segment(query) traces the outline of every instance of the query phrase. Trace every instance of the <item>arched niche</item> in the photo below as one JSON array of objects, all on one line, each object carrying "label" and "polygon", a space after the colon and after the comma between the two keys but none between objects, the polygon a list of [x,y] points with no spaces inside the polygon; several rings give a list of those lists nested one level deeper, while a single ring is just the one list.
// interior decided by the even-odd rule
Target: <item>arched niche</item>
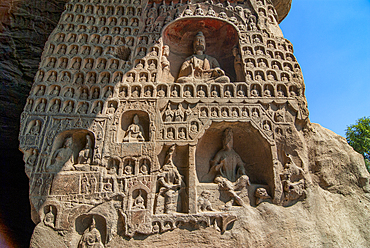
[{"label": "arched niche", "polygon": [[[72,140],[72,144],[70,148],[71,148],[73,152],[72,155],[72,160],[75,165],[78,161],[79,152],[85,148],[87,143],[87,139],[86,136],[90,136],[92,152],[90,155],[90,157],[92,163],[93,153],[93,149],[95,146],[95,137],[93,133],[91,131],[83,129],[73,129],[71,130],[67,130],[57,135],[53,143],[52,152],[52,158],[51,156],[49,165],[54,163],[54,155],[57,150],[63,148],[64,145],[67,139],[71,138]],[[66,162],[70,158],[65,158]],[[59,169],[57,168],[49,168],[52,169]]]},{"label": "arched niche", "polygon": [[244,162],[247,175],[248,175],[252,184],[260,184],[269,185],[271,192],[273,191],[274,187],[273,155],[272,152],[271,145],[250,122],[236,122],[232,123],[228,122],[214,122],[206,131],[203,136],[199,141],[196,148],[196,170],[198,179],[200,183],[213,183],[213,178],[209,177],[208,173],[210,169],[210,161],[213,160],[217,152],[223,148],[223,135],[226,128],[231,128],[233,132],[233,148],[239,155]]},{"label": "arched niche", "polygon": [[123,113],[120,121],[120,125],[121,127],[117,135],[117,142],[120,143],[122,142],[130,125],[133,124],[134,120],[134,116],[137,115],[139,120],[139,124],[143,129],[144,134],[142,134],[145,140],[145,141],[149,141],[150,136],[149,129],[150,121],[148,113],[138,110],[130,110]]},{"label": "arched niche", "polygon": [[221,67],[233,82],[236,77],[234,67],[234,58],[232,54],[232,48],[238,44],[239,39],[237,30],[232,24],[219,19],[208,17],[201,17],[197,18],[191,17],[193,18],[181,18],[181,19],[170,23],[164,30],[162,34],[164,44],[170,46],[170,54],[168,58],[171,65],[171,74],[177,79],[180,68],[185,59],[193,54],[193,41],[196,34],[201,31],[204,34],[206,42],[206,47],[205,54],[209,55],[217,59]]},{"label": "arched niche", "polygon": [[96,229],[98,230],[101,236],[101,240],[103,244],[105,244],[107,240],[107,225],[106,220],[103,216],[94,214],[84,214],[82,215],[81,215],[75,219],[75,229],[78,234],[82,236],[85,232],[88,228],[89,229],[92,223],[94,217],[95,225]]}]

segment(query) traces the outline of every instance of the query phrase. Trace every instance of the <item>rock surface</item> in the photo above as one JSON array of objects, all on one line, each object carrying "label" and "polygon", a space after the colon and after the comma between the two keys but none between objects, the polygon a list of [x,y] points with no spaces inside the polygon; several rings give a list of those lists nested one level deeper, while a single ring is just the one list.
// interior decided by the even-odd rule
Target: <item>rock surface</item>
[{"label": "rock surface", "polygon": [[[242,218],[231,227],[222,235],[211,227],[202,228],[198,230],[176,229],[172,231],[148,236],[141,236],[130,239],[118,236],[109,243],[110,248],[126,245],[134,247],[178,247],[292,247],[305,247],[368,247],[370,243],[368,227],[370,200],[366,192],[368,174],[361,156],[352,150],[343,138],[316,124],[308,124],[305,130],[296,133],[295,140],[301,140],[301,144],[295,144],[305,158],[301,158],[304,163],[303,167],[307,173],[306,177],[309,182],[306,199],[288,207],[278,206],[264,202],[257,206],[243,209]],[[1,200],[2,219],[9,228],[9,236],[18,241],[17,246],[27,247],[33,226],[29,221],[28,196],[28,180],[23,172],[22,154],[18,150],[17,136],[19,128],[19,119],[38,67],[45,42],[58,21],[66,1],[8,1],[0,3],[1,31],[0,77],[2,81],[1,92],[0,124],[2,140],[1,147],[3,152],[2,157],[1,174],[5,177],[1,184],[3,187]],[[52,247],[63,247],[61,235],[51,231],[41,223],[35,229],[31,247],[51,247],[50,239],[56,240]],[[291,1],[276,1],[274,3],[280,22],[286,16],[290,8]],[[19,196],[16,200],[14,194]]]}]

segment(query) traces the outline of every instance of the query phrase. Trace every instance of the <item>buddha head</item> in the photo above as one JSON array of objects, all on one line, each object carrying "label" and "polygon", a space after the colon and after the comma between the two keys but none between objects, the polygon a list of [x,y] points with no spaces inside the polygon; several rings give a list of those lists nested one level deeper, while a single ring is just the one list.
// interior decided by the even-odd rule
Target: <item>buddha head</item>
[{"label": "buddha head", "polygon": [[195,37],[193,43],[193,47],[195,55],[196,54],[203,54],[204,50],[205,52],[206,46],[205,37],[202,32],[198,32]]},{"label": "buddha head", "polygon": [[228,149],[229,150],[233,148],[233,132],[231,128],[227,128],[226,130],[225,128],[224,135],[223,143],[224,149]]}]

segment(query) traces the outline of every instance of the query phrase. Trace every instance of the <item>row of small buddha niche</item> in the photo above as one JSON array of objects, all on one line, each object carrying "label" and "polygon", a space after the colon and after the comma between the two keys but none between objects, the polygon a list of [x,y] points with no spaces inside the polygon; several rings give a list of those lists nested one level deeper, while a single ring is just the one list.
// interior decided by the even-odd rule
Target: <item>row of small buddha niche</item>
[{"label": "row of small buddha niche", "polygon": [[[113,91],[112,92],[112,87],[106,87],[102,90],[104,90],[104,94],[100,95],[101,89],[101,88],[97,86],[95,87],[91,87],[91,89],[87,86],[82,87],[78,87],[78,90],[76,90],[72,87],[63,88],[64,94],[62,93],[61,95],[61,86],[57,85],[53,85],[49,86],[47,91],[45,85],[40,85],[36,91],[35,92],[34,96],[40,97],[43,96],[49,96],[54,97],[59,96],[63,96],[66,98],[71,98],[75,97],[81,100],[87,100],[91,99],[92,100],[99,99],[100,97],[107,98],[112,97]],[[76,96],[75,94],[76,91]]]},{"label": "row of small buddha niche", "polygon": [[[248,36],[251,42],[249,43],[256,44],[253,46],[259,46],[258,50],[260,50],[260,52],[264,52],[264,47],[266,43],[267,48],[277,50],[279,50],[283,52],[289,52],[292,59],[294,59],[294,56],[292,56],[293,51],[293,47],[291,44],[287,44],[283,42],[276,42],[272,40],[268,40],[269,37],[266,35],[257,34],[253,34],[252,37]],[[253,50],[253,49],[248,48],[242,50],[248,53],[247,49],[252,54],[246,54],[249,55],[254,55]],[[257,54],[257,49],[256,52]]]},{"label": "row of small buddha niche", "polygon": [[[104,6],[100,5],[96,6],[91,5],[87,5],[84,12],[76,12],[76,8],[80,8],[76,4],[75,11],[75,13],[79,13],[90,15],[95,15],[100,17],[103,16],[109,16],[107,17],[116,16],[136,16],[134,15],[140,16],[141,14],[141,7],[135,6],[130,6],[126,5],[122,6],[118,5],[114,6]],[[68,22],[72,22],[73,20],[73,15],[71,14],[67,14],[65,19],[64,20]],[[84,22],[84,21],[81,17],[81,19],[77,18],[76,22]],[[136,3],[133,5],[137,4],[141,3]]]},{"label": "row of small buddha niche", "polygon": [[[51,58],[46,66],[46,68],[68,69],[75,70],[93,70],[91,69],[100,70],[117,70],[123,67],[121,66],[126,64],[124,62],[120,67],[120,63],[118,60],[114,59],[110,60],[109,66],[107,66],[108,62],[106,59],[100,59],[96,61],[93,59],[86,59],[82,62],[82,58],[72,58],[74,59],[63,58],[59,59],[58,65],[56,66],[57,62],[56,58]],[[50,81],[55,81],[57,77],[57,73],[53,71],[48,79]],[[70,64],[69,62],[71,60]]]},{"label": "row of small buddha niche", "polygon": [[[120,18],[118,28],[117,25],[117,18],[112,17],[107,20],[103,17],[99,17],[97,25],[101,26],[100,31],[96,30],[95,22],[95,18],[90,16],[86,17],[86,26],[83,21],[85,18],[84,16],[77,16],[77,21],[80,19],[82,20],[76,24],[64,24],[64,26],[59,28],[60,31],[64,31],[68,33],[76,32],[77,33],[99,33],[104,35],[110,33],[108,28],[112,28],[112,34],[119,35],[129,35],[132,33],[123,33],[131,27],[137,28],[139,25],[139,18]],[[121,33],[121,27],[127,27],[122,29]]]},{"label": "row of small buddha niche", "polygon": [[[203,9],[200,4],[196,4],[196,6],[194,12],[192,11],[191,6],[192,5],[188,4],[183,12],[181,13],[180,9],[177,9],[174,15],[174,19],[175,19],[182,16],[184,17],[197,16],[202,16],[217,17],[219,18],[228,20],[238,26],[239,22],[237,18],[233,15],[229,17],[226,12],[222,10],[218,13],[214,10],[212,5],[209,5],[207,11],[203,10]],[[246,15],[248,15],[246,19],[247,24],[247,28],[248,30],[257,31],[256,18],[255,16],[249,13]],[[240,6],[236,6],[235,11],[240,12],[244,11],[242,10],[244,9]],[[233,9],[232,5],[228,5],[225,9],[232,11],[231,8]],[[215,5],[215,6],[223,8],[224,7],[221,2]]]},{"label": "row of small buddha niche", "polygon": [[[126,63],[121,62],[117,59],[111,59],[110,58],[109,63],[107,59],[101,58],[96,60],[91,58],[83,59],[79,57],[72,58],[70,59],[66,58],[62,58],[58,59],[51,57],[46,65],[45,68],[51,69],[52,68],[61,69],[82,70],[93,70],[91,69],[100,70],[116,70],[125,66]],[[55,77],[54,82],[56,79],[56,72],[50,76]]]},{"label": "row of small buddha niche", "polygon": [[[165,130],[166,131],[165,134],[162,130],[161,132],[163,132],[163,139],[168,140],[187,140],[186,129],[185,127],[181,127],[177,128],[177,129],[173,127],[170,127]],[[194,130],[194,132],[197,132],[198,129],[197,126],[192,125],[191,130]]]},{"label": "row of small buddha niche", "polygon": [[[44,81],[53,83],[54,82],[58,82],[62,84],[67,84],[72,83],[75,85],[80,86],[84,84],[96,84],[103,85],[112,84],[116,85],[122,81],[122,73],[120,72],[115,74],[112,78],[110,72],[103,72],[98,75],[94,72],[89,72],[85,77],[85,73],[80,72],[73,75],[74,79],[71,83],[71,72],[63,72],[59,73],[59,78],[57,72],[55,71],[48,72],[49,75],[46,77],[44,71],[40,71],[38,76],[35,81],[40,82],[44,82]],[[152,76],[155,78],[155,75]],[[43,79],[46,78],[46,80]]]},{"label": "row of small buddha niche", "polygon": [[[121,162],[117,159],[111,159],[109,163],[108,169],[108,174],[113,174],[121,176],[122,174],[128,176],[133,175],[137,175],[137,173],[140,175],[146,175],[150,174],[150,161],[147,159],[142,159],[139,161],[132,159],[125,159],[123,162],[123,170],[121,174],[120,169],[120,164]],[[136,167],[138,167],[138,171],[136,171]]]},{"label": "row of small buddha niche", "polygon": [[[64,101],[64,103],[59,99],[51,100],[49,105],[47,108],[47,100],[45,99],[41,99],[33,111],[37,113],[43,113],[45,112],[56,113],[71,114],[75,112],[75,110],[77,114],[88,114],[88,112],[92,114],[101,114],[102,112],[103,106],[103,102],[99,101],[98,101],[94,103],[83,102],[75,103],[76,102],[70,100],[68,101]],[[30,112],[32,111],[32,100],[31,98],[25,108],[25,111]],[[91,108],[90,110],[90,106],[92,106]],[[75,108],[77,105],[76,109]]]},{"label": "row of small buddha niche", "polygon": [[72,0],[71,3],[86,3],[101,4],[111,4],[109,3],[116,4],[120,4],[118,3],[127,4],[131,4],[133,0]]},{"label": "row of small buddha niche", "polygon": [[154,21],[157,17],[169,12],[170,12],[175,9],[179,9],[182,5],[183,6],[182,0],[181,0],[175,5],[173,1],[169,1],[171,2],[167,5],[165,1],[162,1],[162,3],[158,5],[154,2],[152,3],[150,8],[148,8],[146,16],[147,16],[148,23],[145,24],[147,24]]},{"label": "row of small buddha niche", "polygon": [[[103,54],[103,48],[99,46],[95,46],[93,54],[91,47],[82,42],[81,38],[86,39],[86,35],[81,35],[77,41],[83,45],[79,51],[79,45],[75,44],[68,44],[69,48],[68,46],[62,42],[69,43],[75,43],[77,36],[74,34],[70,34],[69,37],[65,41],[65,34],[61,33],[56,37],[58,37],[56,41],[59,45],[59,49],[55,50],[55,45],[51,43],[47,54],[65,55],[65,54],[69,55],[73,55],[80,54],[86,56],[91,56],[98,57]],[[128,46],[134,46],[135,37],[123,37],[119,36],[114,38],[114,41],[112,38],[106,38],[113,36],[104,36],[107,37],[103,39],[103,43],[113,42],[117,46],[121,46],[126,44]],[[145,46],[154,42],[155,38],[151,36],[142,36],[139,38],[138,45]],[[104,54],[113,55],[116,53],[114,47],[108,47],[104,49]],[[99,35],[95,35],[90,39],[95,43],[101,40]],[[131,28],[125,28],[125,33],[131,33]],[[153,48],[151,52],[153,54]],[[108,43],[104,45],[109,45]],[[156,56],[155,54],[151,56]]]},{"label": "row of small buddha niche", "polygon": [[[85,44],[83,44],[81,48],[79,45],[73,44],[65,45],[67,44],[61,43],[56,45],[52,43],[49,47],[48,52],[49,55],[54,55],[52,56],[58,57],[67,55],[67,57],[70,57],[74,55],[79,54],[83,56],[90,56],[99,58],[102,55],[115,55],[116,51],[115,47],[111,46],[109,46],[103,49],[103,47],[97,46],[89,46]],[[124,45],[125,41],[125,38],[121,37],[116,37],[114,43],[119,46]],[[73,39],[76,37],[72,34],[68,40]],[[134,38],[129,37],[127,40],[131,40],[133,42]],[[111,41],[110,37],[107,41]],[[133,43],[130,42],[131,46]],[[91,52],[93,49],[93,53]],[[95,35],[94,38],[96,37]]]},{"label": "row of small buddha niche", "polygon": [[[269,66],[267,60],[262,58],[257,59],[257,66],[255,60],[251,58],[247,58],[246,60],[245,58],[245,67],[248,69],[260,68],[265,69],[270,69],[270,68],[276,71],[299,72],[300,72],[300,68],[298,64],[295,64],[293,68],[293,66],[291,63],[285,62],[283,63],[283,67],[280,62],[276,61],[271,61]],[[272,75],[270,72],[268,75]]]},{"label": "row of small buddha niche", "polygon": [[[202,85],[198,86],[195,94],[193,85],[186,85],[183,87],[178,85],[174,85],[171,90],[170,94],[167,94],[167,86],[163,85],[157,86],[156,97],[167,97],[168,95],[171,97],[183,97],[187,98],[196,97],[200,98],[209,97],[216,98],[220,97],[224,98],[239,97],[247,97],[247,85],[239,85],[235,87],[234,85],[225,85],[223,90],[221,91],[219,86],[213,85],[210,87]],[[286,97],[288,96],[293,97],[297,95],[295,86],[289,86],[289,95],[285,85],[280,85],[274,86],[271,84],[260,85],[258,84],[252,84],[250,91],[250,96],[253,97]],[[130,96],[135,98],[136,97],[154,97],[154,86],[148,85],[143,87],[139,86],[123,86],[119,88],[119,97],[126,97]],[[128,88],[131,88],[131,93],[132,94],[128,95]],[[263,87],[263,92],[261,92],[261,87]],[[182,90],[182,96],[180,93]]]},{"label": "row of small buddha niche", "polygon": [[[145,97],[153,97],[154,95],[154,87],[150,85],[148,85],[143,87],[144,92],[142,93],[141,91],[142,87],[140,86],[133,86],[131,87],[132,91],[130,95],[132,97],[139,97],[142,95]],[[168,96],[167,91],[167,86],[165,85],[160,85],[157,87],[156,96],[159,97],[166,97]],[[185,98],[193,97],[194,95],[193,90],[193,86],[187,86],[183,87],[183,92],[182,97],[187,97]],[[170,94],[170,97],[181,97],[179,92],[181,87],[177,85],[176,85],[172,87],[172,90]],[[128,88],[127,86],[124,86],[119,88],[119,97],[125,97],[130,96],[127,94]],[[197,92],[197,97],[207,97],[207,93],[203,89],[208,87],[205,86],[199,86],[199,88]],[[215,88],[212,92],[212,97],[219,97],[219,92],[220,91]],[[225,93],[226,95],[231,97],[231,93],[230,91]]]},{"label": "row of small buddha niche", "polygon": [[50,172],[69,171],[77,170],[76,165],[79,164],[88,164],[92,163],[93,155],[93,148],[94,150],[92,139],[88,133],[85,137],[85,147],[79,151],[77,158],[74,158],[74,152],[73,141],[72,137],[68,137],[64,139],[62,147],[59,148],[53,153],[50,165],[46,167],[46,171]]},{"label": "row of small buddha niche", "polygon": [[141,59],[137,61],[135,67],[136,70],[141,70],[146,69],[150,71],[156,70],[157,69],[157,65],[158,61],[155,59],[149,59],[147,62],[145,59]]},{"label": "row of small buddha niche", "polygon": [[[64,94],[60,92],[62,88],[58,85],[51,85],[48,90],[48,95],[45,89],[47,87],[44,85],[40,85],[34,95],[38,97],[44,96],[48,96],[53,97],[62,96],[66,98],[74,98],[74,97],[81,100],[96,100],[101,98],[108,98],[113,96],[113,91],[112,87],[107,86],[104,90],[104,94],[100,94],[101,89],[98,87],[92,87],[90,91],[88,87],[79,87],[79,90],[75,90],[75,89],[71,87],[63,88]],[[32,103],[33,101],[34,100],[30,99],[29,98],[28,103]],[[75,94],[76,91],[76,96]]]},{"label": "row of small buddha niche", "polygon": [[[99,36],[100,37],[106,35],[112,35],[113,37],[117,37],[117,35],[121,35],[126,36],[135,35],[135,37],[138,33],[138,29],[132,29],[131,26],[130,26],[123,28],[121,24],[120,27],[110,27],[104,26],[100,28],[96,26],[92,26],[78,25],[76,31],[72,31],[67,29],[71,29],[67,27],[65,31],[69,33],[72,32],[80,33],[85,34],[95,34]],[[57,41],[60,42],[67,42],[72,43],[80,39],[76,39],[78,34],[69,34],[70,36],[71,37],[65,40],[64,39],[59,37]],[[137,23],[138,22],[136,18],[131,21],[131,23],[132,27],[136,27]],[[118,43],[117,42],[118,38],[114,44],[119,45],[123,45]],[[92,42],[95,43],[99,43],[96,41]]]},{"label": "row of small buddha niche", "polygon": [[[280,51],[276,51],[274,52],[271,50],[265,49],[265,47],[260,45],[256,45],[254,48],[249,46],[244,46],[242,47],[243,55],[246,56],[265,56],[270,59],[274,58],[278,60],[285,60],[291,62],[296,62],[296,60],[293,54],[289,53],[285,53]],[[267,48],[275,50],[275,46],[272,40],[268,40],[267,43]]]},{"label": "row of small buddha niche", "polygon": [[[77,4],[74,6],[71,4],[67,4],[66,9],[68,11],[72,11],[76,13],[93,14],[98,16],[105,15],[109,16],[116,15],[125,15],[125,14],[129,16],[135,15],[135,14],[139,16],[141,15],[141,8],[136,8],[139,10],[135,12],[135,7],[133,6],[127,7],[127,2],[124,6],[107,6],[104,9],[104,6],[98,5],[99,6],[89,4],[85,5]],[[133,0],[131,4],[133,5],[137,5],[141,4],[141,0]],[[125,5],[126,9],[126,13],[124,10]]]},{"label": "row of small buddha niche", "polygon": [[[76,43],[82,45],[101,45],[108,46],[112,45],[119,46],[126,45],[132,47],[135,43],[135,38],[138,34],[138,29],[134,29],[132,36],[124,37],[120,35],[114,35],[116,36],[109,35],[101,36],[94,33],[97,33],[96,27],[91,27],[91,35],[87,33],[79,34],[71,33],[73,34],[68,34],[60,33],[56,35],[53,42],[58,44],[63,43],[69,43],[69,45],[76,45]],[[96,56],[103,54],[100,50],[95,50],[94,54],[90,54]],[[107,53],[112,55],[112,49],[113,48],[109,47]],[[88,50],[82,52],[83,55],[88,55]],[[126,28],[125,31],[130,32],[130,28]],[[73,50],[72,54],[75,52]]]},{"label": "row of small buddha niche", "polygon": [[[277,77],[275,72],[273,71],[267,71],[267,77],[265,77],[265,73],[262,71],[257,71],[254,73],[255,75],[253,78],[253,74],[251,71],[247,70],[246,73],[246,78],[247,82],[255,81],[259,83],[263,82],[264,81],[268,81],[272,82],[279,81],[286,83],[290,82],[291,80],[291,76],[287,73],[284,72],[280,74],[280,78]],[[300,77],[296,74],[293,74],[293,78],[298,78]]]},{"label": "row of small buddha niche", "polygon": [[212,107],[206,108],[208,107],[204,107],[200,109],[199,117],[202,118],[206,118],[211,117],[215,118],[220,117],[225,117],[223,118],[232,117],[234,118],[239,117],[251,117],[256,118],[260,117],[260,112],[258,108],[256,107],[251,108],[245,107]]}]

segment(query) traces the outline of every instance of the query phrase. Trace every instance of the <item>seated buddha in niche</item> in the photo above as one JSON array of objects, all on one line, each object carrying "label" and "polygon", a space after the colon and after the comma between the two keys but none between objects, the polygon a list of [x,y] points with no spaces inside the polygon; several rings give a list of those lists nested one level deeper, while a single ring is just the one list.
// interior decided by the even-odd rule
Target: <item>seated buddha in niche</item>
[{"label": "seated buddha in niche", "polygon": [[212,161],[210,161],[211,167],[211,172],[215,172],[216,176],[221,176],[227,179],[232,182],[235,182],[239,178],[244,175],[246,175],[245,168],[244,169],[245,164],[242,160],[238,153],[234,150],[233,145],[233,132],[231,128],[227,128],[224,132],[223,145],[223,149],[217,152],[217,153]]},{"label": "seated buddha in niche", "polygon": [[[245,168],[245,164],[238,153],[234,150],[233,145],[233,132],[231,128],[227,128],[224,132],[223,143],[223,148],[217,152],[213,160],[209,161],[211,166],[209,173],[205,177],[206,180],[213,178],[214,182],[218,184],[221,189],[225,190],[230,197],[232,197],[230,201],[226,203],[225,207],[230,207],[233,203],[240,206],[244,206],[247,202],[242,199],[249,195],[248,194],[247,186],[251,185],[250,184],[249,178],[246,174]],[[245,199],[249,202],[248,198]]]},{"label": "seated buddha in niche", "polygon": [[142,126],[139,123],[139,119],[138,115],[134,115],[133,119],[133,123],[130,125],[129,126],[123,139],[123,142],[141,142],[145,141],[143,134],[144,133],[143,130]]},{"label": "seated buddha in niche", "polygon": [[204,54],[206,47],[205,37],[202,32],[198,32],[194,39],[193,44],[193,48],[194,54],[191,56],[185,59],[180,69],[179,76],[176,82],[183,83],[192,82],[196,81],[200,81],[204,82],[213,81],[217,82],[224,83],[230,82],[230,79],[226,76],[224,71],[220,67],[218,61],[214,58],[208,55]]}]

